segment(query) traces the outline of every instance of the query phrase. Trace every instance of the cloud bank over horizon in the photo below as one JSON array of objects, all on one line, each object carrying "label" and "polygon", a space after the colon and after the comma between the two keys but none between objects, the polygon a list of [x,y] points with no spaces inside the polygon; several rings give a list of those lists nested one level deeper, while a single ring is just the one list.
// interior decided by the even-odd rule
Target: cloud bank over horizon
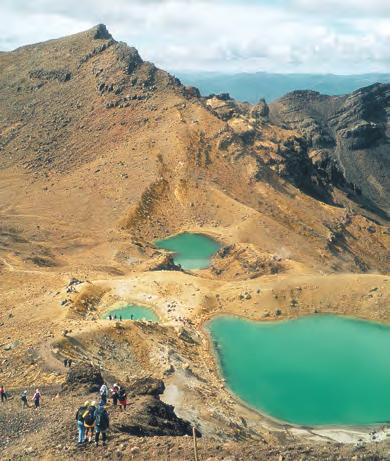
[{"label": "cloud bank over horizon", "polygon": [[11,50],[19,46],[75,33],[89,28],[98,23],[105,23],[114,37],[136,47],[144,58],[163,68],[173,71],[187,71],[253,72],[258,71],[350,74],[355,73],[390,72],[390,2],[386,0],[343,0],[342,4],[337,0],[113,0],[109,2],[101,0],[64,0],[58,3],[51,0],[2,0],[0,4],[2,27],[0,34],[0,51]]}]

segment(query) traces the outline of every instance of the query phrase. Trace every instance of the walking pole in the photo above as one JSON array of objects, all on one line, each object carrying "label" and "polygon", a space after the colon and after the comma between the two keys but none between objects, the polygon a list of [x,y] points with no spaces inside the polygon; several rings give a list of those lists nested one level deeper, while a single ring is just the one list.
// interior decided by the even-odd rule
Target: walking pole
[{"label": "walking pole", "polygon": [[197,443],[196,430],[194,426],[192,429],[193,434],[193,438],[194,454],[194,459],[195,461],[199,461],[198,454]]}]

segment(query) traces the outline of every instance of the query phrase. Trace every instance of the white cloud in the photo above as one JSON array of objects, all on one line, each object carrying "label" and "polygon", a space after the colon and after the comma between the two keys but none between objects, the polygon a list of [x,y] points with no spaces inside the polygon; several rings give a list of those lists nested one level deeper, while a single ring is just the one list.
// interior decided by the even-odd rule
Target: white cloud
[{"label": "white cloud", "polygon": [[305,72],[323,72],[344,73],[378,71],[390,71],[390,2],[386,0],[344,0],[341,6],[340,0],[287,0],[277,3],[265,0],[113,0],[109,2],[101,0],[66,0],[55,2],[47,0],[20,1],[2,0],[0,6],[0,15],[3,25],[0,34],[0,48],[7,49],[26,43],[52,38],[82,30],[100,22],[105,23],[114,37],[137,47],[144,58],[170,70],[198,69],[203,70]]},{"label": "white cloud", "polygon": [[354,17],[364,15],[370,17],[382,17],[390,14],[390,2],[386,0],[323,0],[319,1],[311,0],[292,0],[289,5],[295,9],[316,14],[328,14],[333,17],[337,17],[339,15],[350,17]]}]

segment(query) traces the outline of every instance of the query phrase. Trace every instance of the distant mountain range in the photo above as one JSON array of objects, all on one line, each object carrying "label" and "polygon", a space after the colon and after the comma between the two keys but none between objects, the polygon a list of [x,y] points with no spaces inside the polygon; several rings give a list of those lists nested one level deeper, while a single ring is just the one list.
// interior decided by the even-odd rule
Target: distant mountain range
[{"label": "distant mountain range", "polygon": [[200,90],[202,95],[206,96],[213,93],[217,94],[226,92],[236,99],[253,103],[257,102],[261,98],[265,98],[268,102],[278,98],[293,90],[311,90],[330,95],[342,95],[375,83],[390,83],[390,74],[375,73],[356,75],[312,74],[283,74],[262,72],[229,74],[210,72],[176,72],[175,75],[181,80],[183,84],[195,86]]}]

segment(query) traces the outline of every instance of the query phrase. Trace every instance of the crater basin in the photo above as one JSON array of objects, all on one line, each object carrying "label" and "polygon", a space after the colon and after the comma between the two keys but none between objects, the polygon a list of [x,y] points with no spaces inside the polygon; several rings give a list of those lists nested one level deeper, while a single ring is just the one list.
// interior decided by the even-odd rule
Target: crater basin
[{"label": "crater basin", "polygon": [[175,264],[180,264],[183,269],[204,269],[208,267],[212,257],[218,250],[221,246],[219,243],[210,237],[202,234],[192,233],[185,232],[162,240],[156,240],[155,245],[159,248],[168,250],[174,253],[174,260]]},{"label": "crater basin", "polygon": [[279,420],[302,425],[365,425],[390,422],[390,326],[350,318],[327,315],[315,315],[287,321],[269,322],[256,322],[228,316],[216,317],[206,325],[211,336],[221,372],[232,392],[248,405]]},{"label": "crater basin", "polygon": [[158,317],[152,309],[147,307],[129,304],[125,306],[111,310],[105,313],[103,317],[104,319],[108,319],[110,314],[114,320],[116,315],[118,321],[121,317],[123,321],[124,320],[147,320],[151,321],[158,322]]}]

